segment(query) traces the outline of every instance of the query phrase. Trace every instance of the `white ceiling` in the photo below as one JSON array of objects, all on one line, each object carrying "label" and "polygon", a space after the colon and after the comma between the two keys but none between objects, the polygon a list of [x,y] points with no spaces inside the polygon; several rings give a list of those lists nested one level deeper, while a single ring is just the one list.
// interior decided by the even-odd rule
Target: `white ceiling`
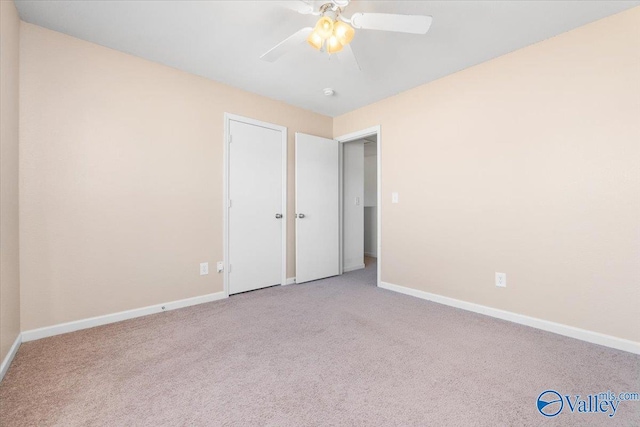
[{"label": "white ceiling", "polygon": [[[318,17],[301,15],[287,7],[287,1],[32,1],[16,0],[22,20],[112,48],[330,116],[336,116],[433,80],[640,4],[640,1],[353,1],[343,13],[348,16],[357,11],[433,15],[433,24],[427,35],[417,35],[357,30],[352,46],[363,71],[355,71],[304,44],[275,63],[264,62],[258,57],[281,40],[304,26],[312,26]],[[334,97],[325,97],[321,90],[327,86],[337,91]]]}]

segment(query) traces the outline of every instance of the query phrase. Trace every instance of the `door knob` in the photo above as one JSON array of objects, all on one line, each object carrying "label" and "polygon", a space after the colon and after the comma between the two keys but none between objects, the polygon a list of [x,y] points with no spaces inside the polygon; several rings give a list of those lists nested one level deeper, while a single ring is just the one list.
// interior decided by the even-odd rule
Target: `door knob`
[{"label": "door knob", "polygon": [[305,215],[303,214],[297,214],[297,217],[301,219],[305,217]]},{"label": "door knob", "polygon": [[277,219],[281,219],[283,216],[283,215],[278,213],[278,214],[275,215],[276,220]]}]

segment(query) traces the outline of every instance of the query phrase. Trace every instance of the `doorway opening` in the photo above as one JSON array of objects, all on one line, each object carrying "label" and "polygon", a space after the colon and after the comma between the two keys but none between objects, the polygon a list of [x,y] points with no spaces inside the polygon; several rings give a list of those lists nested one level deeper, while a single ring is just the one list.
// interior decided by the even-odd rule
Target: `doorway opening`
[{"label": "doorway opening", "polygon": [[352,271],[371,266],[377,270],[377,285],[380,286],[381,276],[381,145],[380,125],[336,138],[341,147],[340,182],[340,209],[341,217],[340,221],[341,273]]}]

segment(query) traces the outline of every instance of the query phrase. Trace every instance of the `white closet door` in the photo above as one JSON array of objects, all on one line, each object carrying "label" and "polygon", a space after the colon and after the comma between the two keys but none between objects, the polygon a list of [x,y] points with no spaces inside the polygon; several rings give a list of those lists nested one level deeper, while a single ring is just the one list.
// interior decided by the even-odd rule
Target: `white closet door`
[{"label": "white closet door", "polygon": [[296,282],[301,283],[340,274],[339,225],[339,142],[332,140],[296,132]]},{"label": "white closet door", "polygon": [[229,132],[231,139],[229,146],[229,260],[229,293],[233,294],[281,284],[282,280],[282,227],[286,227],[282,209],[283,185],[282,132],[259,126],[231,120],[229,124]]}]

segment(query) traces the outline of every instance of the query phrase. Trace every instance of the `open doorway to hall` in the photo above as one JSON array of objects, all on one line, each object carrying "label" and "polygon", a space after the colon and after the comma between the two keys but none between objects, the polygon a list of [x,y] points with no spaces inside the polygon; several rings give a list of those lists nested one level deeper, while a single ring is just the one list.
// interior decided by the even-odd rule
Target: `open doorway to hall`
[{"label": "open doorway to hall", "polygon": [[343,273],[367,267],[375,268],[378,252],[378,162],[377,133],[342,143],[342,209],[343,245],[342,257]]}]

